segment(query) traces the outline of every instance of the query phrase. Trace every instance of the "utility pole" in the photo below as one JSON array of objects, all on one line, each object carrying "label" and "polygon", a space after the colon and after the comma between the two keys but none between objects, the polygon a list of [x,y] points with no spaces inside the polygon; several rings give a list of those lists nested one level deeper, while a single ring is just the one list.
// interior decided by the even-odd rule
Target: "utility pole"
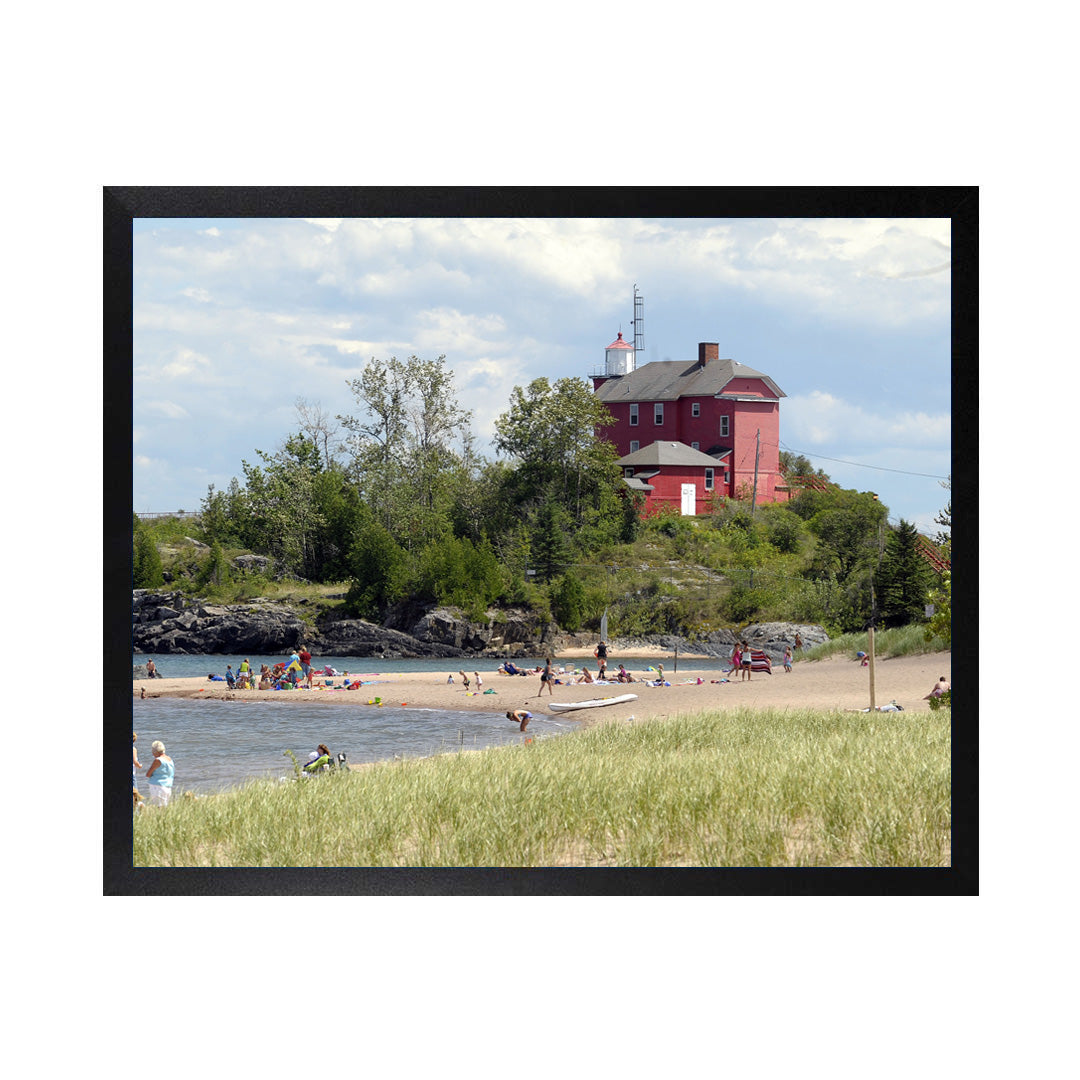
[{"label": "utility pole", "polygon": [[875,662],[875,637],[876,603],[873,584],[871,581],[872,611],[868,635],[869,681],[870,711],[875,711],[876,707]]}]

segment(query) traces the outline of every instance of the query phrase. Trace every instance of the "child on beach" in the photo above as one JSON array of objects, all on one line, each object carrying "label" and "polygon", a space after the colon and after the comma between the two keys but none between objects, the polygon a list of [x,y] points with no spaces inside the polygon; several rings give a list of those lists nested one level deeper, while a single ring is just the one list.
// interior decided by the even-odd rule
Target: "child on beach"
[{"label": "child on beach", "polygon": [[459,673],[461,676],[466,692],[468,692],[470,688],[470,681],[462,669]]},{"label": "child on beach", "polygon": [[783,665],[786,673],[790,673],[792,670],[792,651],[790,646],[785,646],[783,657]]}]

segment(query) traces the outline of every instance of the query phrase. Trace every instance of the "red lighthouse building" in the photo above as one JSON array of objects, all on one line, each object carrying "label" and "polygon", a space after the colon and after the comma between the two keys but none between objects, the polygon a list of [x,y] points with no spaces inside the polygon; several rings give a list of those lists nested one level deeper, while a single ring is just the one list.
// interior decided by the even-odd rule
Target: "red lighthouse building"
[{"label": "red lighthouse building", "polygon": [[[597,430],[597,435],[614,443],[627,485],[646,494],[646,510],[672,504],[693,515],[708,495],[755,499],[759,504],[787,497],[779,467],[779,400],[786,395],[768,375],[730,359],[720,359],[717,343],[699,343],[697,361],[665,361],[636,366],[634,349],[620,335],[606,350],[604,374],[593,376],[594,391],[615,419],[615,424]],[[664,444],[644,454],[654,444]]]}]

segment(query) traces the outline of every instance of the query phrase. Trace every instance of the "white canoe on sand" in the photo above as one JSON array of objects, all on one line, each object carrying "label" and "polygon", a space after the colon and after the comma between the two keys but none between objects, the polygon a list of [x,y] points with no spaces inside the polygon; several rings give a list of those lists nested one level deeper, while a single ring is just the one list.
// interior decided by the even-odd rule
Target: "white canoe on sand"
[{"label": "white canoe on sand", "polygon": [[624,694],[618,696],[574,702],[549,702],[548,706],[552,711],[561,712],[590,708],[600,707],[629,702],[637,699],[637,694]]}]

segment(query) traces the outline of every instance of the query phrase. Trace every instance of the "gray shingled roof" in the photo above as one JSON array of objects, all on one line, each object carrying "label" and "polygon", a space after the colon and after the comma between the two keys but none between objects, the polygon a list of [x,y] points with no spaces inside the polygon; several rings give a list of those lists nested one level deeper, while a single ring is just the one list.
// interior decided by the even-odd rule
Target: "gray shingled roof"
[{"label": "gray shingled roof", "polygon": [[770,377],[756,370],[729,359],[716,359],[702,366],[698,361],[661,361],[648,363],[625,375],[609,377],[596,391],[597,398],[604,402],[627,401],[655,401],[676,400],[681,397],[714,396],[721,393],[733,378],[761,378],[777,397],[786,396]]},{"label": "gray shingled roof", "polygon": [[644,468],[651,466],[689,465],[693,466],[716,467],[717,460],[681,442],[663,441],[656,441],[647,446],[619,459],[617,463],[620,467]]}]

